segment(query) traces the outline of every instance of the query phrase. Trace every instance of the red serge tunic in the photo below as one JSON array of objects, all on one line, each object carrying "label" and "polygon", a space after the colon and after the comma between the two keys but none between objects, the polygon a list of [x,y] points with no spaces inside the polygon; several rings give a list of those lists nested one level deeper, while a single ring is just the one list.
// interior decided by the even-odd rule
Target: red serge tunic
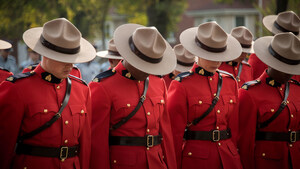
[{"label": "red serge tunic", "polygon": [[[149,85],[145,100],[142,106],[132,118],[120,127],[110,132],[109,128],[128,115],[136,106],[144,90],[144,81],[136,81],[120,62],[114,69],[110,70],[112,74],[108,77],[102,79],[98,79],[99,75],[89,84],[92,94],[92,107],[93,111],[92,126],[92,140],[91,169],[101,168],[108,169],[115,169],[119,168],[126,169],[175,169],[176,165],[173,140],[168,112],[166,108],[167,101],[166,94],[166,88],[163,79],[155,76],[149,76]],[[143,137],[147,135],[161,135],[163,139],[161,144],[148,148],[145,146],[129,146],[113,145],[109,146],[109,134],[112,136]]]},{"label": "red serge tunic", "polygon": [[[64,162],[59,159],[60,158],[35,156],[21,154],[15,155],[14,150],[17,140],[18,134],[22,135],[30,132],[38,128],[51,119],[57,113],[64,98],[67,82],[65,78],[62,82],[51,74],[44,71],[42,67],[38,66],[33,72],[28,72],[29,76],[17,80],[13,82],[5,81],[0,85],[0,158],[0,169],[9,169],[11,164],[13,169],[27,168],[30,169],[69,169],[76,168],[89,169],[91,126],[90,128],[91,120],[91,108],[90,91],[87,85],[83,84],[80,80],[70,77],[72,82],[70,98],[68,103],[59,119],[48,128],[31,138],[24,140],[24,144],[47,147],[54,147],[58,148],[64,146],[73,147],[71,146],[80,145],[79,156],[67,158]],[[11,75],[9,80],[13,80]]]},{"label": "red serge tunic", "polygon": [[187,122],[190,122],[199,117],[207,110],[212,103],[212,101],[217,90],[218,77],[218,73],[213,74],[206,71],[197,65],[195,64],[191,70],[190,76],[185,77],[180,80],[182,82],[176,81],[179,77],[177,76],[176,80],[172,81],[168,93],[168,109],[171,118],[178,168],[187,169],[196,169],[200,168],[207,169],[240,169],[241,165],[240,158],[236,146],[238,130],[238,89],[236,81],[230,76],[222,73],[223,83],[220,95],[220,99],[212,111],[203,119],[197,124],[189,127],[189,130],[194,131],[201,131],[222,130],[231,129],[232,136],[230,139],[222,140],[216,142],[200,140],[187,140],[184,145],[183,138]]},{"label": "red serge tunic", "polygon": [[[300,141],[293,143],[286,141],[275,141],[255,140],[257,124],[265,121],[271,118],[271,117],[278,109],[284,97],[285,85],[282,85],[270,78],[265,71],[259,78],[260,83],[248,87],[248,88],[243,86],[239,91],[240,107],[240,135],[239,148],[242,162],[245,169],[265,169],[269,168],[276,169],[290,169],[291,164],[293,169],[300,169]],[[260,131],[269,132],[283,132],[287,133],[290,131],[300,131],[300,100],[299,96],[300,90],[300,86],[290,81],[289,94],[287,101],[287,105],[276,119],[270,123],[267,127],[258,130]]]},{"label": "red serge tunic", "polygon": [[[238,83],[238,87],[240,88],[245,82],[253,80],[253,78],[252,67],[247,62],[243,61],[239,64],[236,62],[230,61],[232,62],[223,62],[219,68],[221,70],[227,71],[228,72],[232,74],[236,79]],[[239,73],[240,69],[241,71],[239,77],[237,77]],[[240,65],[242,65],[241,69],[240,66]]]},{"label": "red serge tunic", "polygon": [[175,79],[175,75],[173,73],[169,73],[171,74],[165,75],[164,74],[163,78],[165,82],[167,89],[168,89],[171,83],[171,81]]}]

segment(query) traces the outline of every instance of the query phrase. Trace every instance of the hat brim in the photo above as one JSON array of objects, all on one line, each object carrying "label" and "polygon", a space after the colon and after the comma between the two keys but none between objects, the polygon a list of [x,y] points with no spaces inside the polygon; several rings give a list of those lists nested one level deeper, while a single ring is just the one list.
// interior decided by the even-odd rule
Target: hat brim
[{"label": "hat brim", "polygon": [[181,72],[185,72],[190,70],[190,68],[191,70],[193,66],[183,66],[179,64],[177,64],[175,70]]},{"label": "hat brim", "polygon": [[[282,33],[282,31],[281,31],[274,26],[274,22],[275,22],[278,16],[276,15],[267,15],[269,16],[265,16],[263,19],[263,24],[268,30],[274,34]],[[300,33],[298,35],[294,35],[300,38]],[[300,31],[300,27],[299,30]]]},{"label": "hat brim", "polygon": [[254,46],[254,42],[253,40],[250,48],[243,48],[242,46],[242,52],[245,53],[254,53],[253,44]]},{"label": "hat brim", "polygon": [[229,34],[228,33],[227,44],[226,51],[217,53],[208,51],[203,49],[196,44],[195,40],[196,34],[198,27],[194,27],[186,30],[181,33],[180,37],[180,41],[181,43],[184,47],[186,49],[191,53],[198,57],[200,57],[207,60],[214,61],[221,61],[221,62],[234,60],[235,59],[239,57],[242,52],[242,49],[240,44],[234,37]]},{"label": "hat brim", "polygon": [[140,27],[144,27],[144,26],[136,24],[126,24],[117,28],[114,33],[114,40],[116,47],[118,51],[125,60],[134,67],[146,73],[154,75],[163,75],[171,73],[175,68],[176,64],[177,63],[175,54],[172,49],[172,48],[167,41],[166,43],[166,49],[163,55],[163,56],[162,60],[158,63],[152,63],[145,61],[144,60],[140,58],[131,51],[129,44],[129,39],[132,35],[135,30]]},{"label": "hat brim", "polygon": [[40,39],[43,29],[42,27],[38,27],[36,28],[32,28],[24,32],[23,37],[23,39],[27,46],[41,55],[54,60],[67,63],[82,63],[87,62],[95,58],[96,56],[96,51],[94,47],[86,40],[83,38],[81,38],[80,43],[80,50],[78,53],[74,54],[66,54],[54,51],[54,50],[48,48],[41,44]]},{"label": "hat brim", "polygon": [[97,56],[102,58],[111,59],[120,59],[118,60],[124,59],[120,56],[112,55],[108,54],[108,53],[107,49],[106,51],[100,51],[96,53]]},{"label": "hat brim", "polygon": [[300,75],[300,64],[296,65],[290,65],[283,62],[282,62],[270,54],[268,50],[270,44],[273,38],[273,36],[265,36],[267,37],[263,37],[256,40],[254,44],[254,50],[259,59],[267,65],[281,72],[282,72],[293,75]]},{"label": "hat brim", "polygon": [[12,47],[12,45],[10,43],[3,40],[0,40],[0,49],[8,49]]}]

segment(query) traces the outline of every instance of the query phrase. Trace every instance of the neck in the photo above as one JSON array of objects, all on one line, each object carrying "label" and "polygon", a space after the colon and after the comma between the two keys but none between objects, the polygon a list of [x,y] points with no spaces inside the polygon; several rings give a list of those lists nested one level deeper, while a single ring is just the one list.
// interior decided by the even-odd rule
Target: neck
[{"label": "neck", "polygon": [[284,84],[290,80],[290,78],[294,75],[287,74],[276,70],[270,67],[268,67],[267,72],[268,75],[276,81],[282,84]]}]

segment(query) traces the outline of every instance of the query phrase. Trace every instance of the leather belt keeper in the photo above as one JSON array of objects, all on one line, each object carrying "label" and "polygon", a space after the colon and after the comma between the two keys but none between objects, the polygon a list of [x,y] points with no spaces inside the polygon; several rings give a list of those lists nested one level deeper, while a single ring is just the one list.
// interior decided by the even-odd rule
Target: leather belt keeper
[{"label": "leather belt keeper", "polygon": [[257,131],[256,134],[256,140],[274,141],[285,141],[290,142],[292,143],[300,140],[300,131],[291,131],[286,133],[284,132],[265,132]]},{"label": "leather belt keeper", "polygon": [[161,136],[161,135],[154,136],[152,135],[147,135],[144,137],[136,137],[118,136],[110,136],[109,139],[109,144],[112,145],[133,146],[141,146],[152,147],[161,144],[162,137]]},{"label": "leather belt keeper", "polygon": [[45,147],[35,146],[24,144],[17,144],[16,153],[17,154],[22,154],[35,156],[48,157],[54,157],[64,160],[70,157],[74,157],[78,155],[79,153],[79,147],[78,145],[71,147],[62,147],[58,148],[52,147]]},{"label": "leather belt keeper", "polygon": [[230,129],[226,129],[228,130],[221,130],[203,131],[193,131],[187,130],[185,133],[185,139],[188,140],[205,140],[215,142],[222,140],[228,139],[231,138],[231,134]]}]

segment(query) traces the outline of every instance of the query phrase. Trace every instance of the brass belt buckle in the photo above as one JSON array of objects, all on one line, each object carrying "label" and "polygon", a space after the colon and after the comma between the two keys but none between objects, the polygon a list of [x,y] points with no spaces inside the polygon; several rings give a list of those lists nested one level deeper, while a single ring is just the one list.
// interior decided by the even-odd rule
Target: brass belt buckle
[{"label": "brass belt buckle", "polygon": [[212,135],[212,141],[215,142],[219,141],[220,139],[220,131],[218,130],[213,130]]},{"label": "brass belt buckle", "polygon": [[290,142],[294,143],[295,141],[296,143],[296,135],[297,135],[296,131],[291,131],[290,134]]},{"label": "brass belt buckle", "polygon": [[68,147],[61,147],[60,150],[60,158],[63,162],[66,158],[67,160],[68,154]]},{"label": "brass belt buckle", "polygon": [[153,147],[154,143],[154,136],[152,135],[147,135],[147,147]]}]

